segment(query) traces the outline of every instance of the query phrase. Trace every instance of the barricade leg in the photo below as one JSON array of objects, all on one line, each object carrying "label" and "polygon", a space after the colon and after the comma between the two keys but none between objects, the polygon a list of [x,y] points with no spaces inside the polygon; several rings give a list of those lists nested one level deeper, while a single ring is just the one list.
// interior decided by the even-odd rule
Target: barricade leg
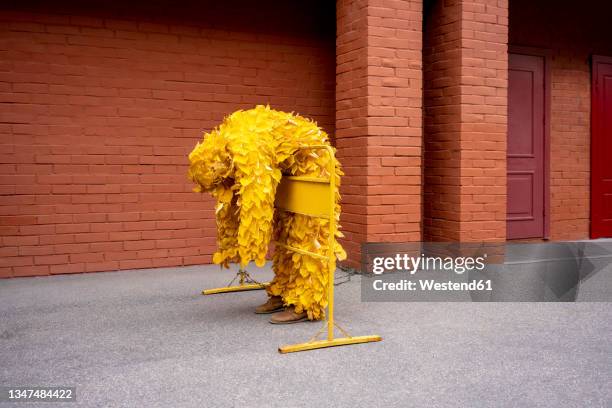
[{"label": "barricade leg", "polygon": [[[258,282],[251,277],[246,270],[240,269],[234,278],[228,286],[219,288],[210,289],[206,289],[202,291],[202,295],[208,295],[224,293],[244,291],[265,289],[270,283],[262,283]],[[232,285],[236,279],[240,279],[238,285]]]}]

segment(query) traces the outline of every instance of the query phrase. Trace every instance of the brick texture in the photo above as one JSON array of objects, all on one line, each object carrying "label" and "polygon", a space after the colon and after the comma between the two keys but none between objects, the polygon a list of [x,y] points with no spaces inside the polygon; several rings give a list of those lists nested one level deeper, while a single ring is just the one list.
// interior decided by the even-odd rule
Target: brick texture
[{"label": "brick texture", "polygon": [[343,184],[343,226],[347,238],[344,242],[349,254],[349,264],[357,267],[359,259],[359,245],[364,242],[401,241],[417,241],[421,239],[421,155],[422,131],[422,2],[417,0],[403,1],[363,0],[339,0],[337,4],[337,49],[336,128],[338,156],[344,167],[346,174]]},{"label": "brick texture", "polygon": [[589,233],[590,213],[590,94],[591,83],[590,66],[584,59],[563,51],[553,58],[551,69],[551,88],[550,166],[550,237],[555,240],[578,239],[587,238]]},{"label": "brick texture", "polygon": [[551,70],[550,189],[552,239],[586,239],[589,229],[590,55],[612,55],[612,46],[606,29],[609,6],[602,0],[583,7],[546,0],[539,2],[496,0],[356,0],[320,1],[307,8],[293,2],[230,0],[205,6],[190,0],[177,5],[167,0],[116,5],[94,0],[85,4],[60,0],[45,8],[38,2],[20,2],[21,6],[0,5],[0,277],[68,273],[207,263],[216,244],[211,198],[195,195],[185,177],[187,154],[204,131],[218,124],[228,112],[262,103],[314,117],[335,139],[344,169],[342,221],[350,266],[358,266],[361,242],[434,240],[505,241],[507,94],[507,44],[549,49]]},{"label": "brick texture", "polygon": [[426,240],[457,241],[503,241],[506,237],[506,168],[508,3],[504,0],[449,0],[426,2],[424,37],[425,164],[424,169],[425,184],[424,235]]},{"label": "brick texture", "polygon": [[[561,3],[548,0],[536,3],[523,0],[517,0],[510,3],[510,44],[544,49],[550,52],[551,99],[550,152],[550,237],[555,240],[588,238],[590,217],[590,143],[591,73],[590,56],[595,55],[612,56],[612,49],[607,20],[611,10],[608,2],[594,1],[587,7],[579,7],[571,3]],[[581,34],[575,35],[578,26]]]},{"label": "brick texture", "polygon": [[332,135],[334,131],[334,6],[323,2],[311,11],[296,4],[232,1],[204,7],[195,2],[182,2],[179,8],[168,2],[138,2],[97,9],[89,2],[88,7],[53,1],[53,9],[0,9],[0,277],[82,272],[208,263],[215,246],[215,228],[210,197],[193,193],[186,177],[187,154],[204,131],[218,124],[228,112],[262,103],[315,118]]}]

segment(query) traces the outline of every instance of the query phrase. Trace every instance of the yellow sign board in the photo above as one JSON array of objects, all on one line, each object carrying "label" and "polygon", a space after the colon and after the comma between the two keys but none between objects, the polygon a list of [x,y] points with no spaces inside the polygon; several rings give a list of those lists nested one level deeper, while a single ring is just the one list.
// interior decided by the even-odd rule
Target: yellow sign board
[{"label": "yellow sign board", "polygon": [[328,219],[333,212],[330,206],[331,185],[329,184],[329,180],[308,177],[290,176],[283,176],[277,188],[275,203],[275,207],[288,212]]}]

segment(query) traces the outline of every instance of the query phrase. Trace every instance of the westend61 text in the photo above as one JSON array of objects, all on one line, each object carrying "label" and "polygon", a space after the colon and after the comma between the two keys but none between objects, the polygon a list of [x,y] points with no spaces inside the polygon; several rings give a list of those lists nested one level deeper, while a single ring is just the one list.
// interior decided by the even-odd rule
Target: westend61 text
[{"label": "westend61 text", "polygon": [[385,282],[379,279],[373,281],[373,289],[377,291],[455,291],[491,291],[492,289],[491,280],[476,280],[468,282],[451,282],[453,281],[440,282],[430,279],[427,280],[421,279],[415,281],[411,280],[401,280],[397,282]]}]

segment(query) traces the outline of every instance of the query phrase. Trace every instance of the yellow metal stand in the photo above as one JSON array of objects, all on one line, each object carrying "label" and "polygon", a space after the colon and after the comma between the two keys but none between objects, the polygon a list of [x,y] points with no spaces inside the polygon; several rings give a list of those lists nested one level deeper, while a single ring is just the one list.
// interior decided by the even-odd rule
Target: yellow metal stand
[{"label": "yellow metal stand", "polygon": [[[206,289],[202,291],[202,295],[208,295],[224,293],[233,292],[264,289],[270,283],[261,283],[256,281],[250,276],[246,270],[240,269],[232,281],[226,287],[210,289]],[[238,277],[239,281],[239,285],[231,286]]]},{"label": "yellow metal stand", "polygon": [[283,354],[302,351],[345,345],[356,344],[371,342],[377,342],[382,340],[382,337],[375,335],[370,335],[366,336],[360,336],[339,338],[314,341],[311,341],[304,343],[289,345],[279,347],[279,352]]},{"label": "yellow metal stand", "polygon": [[[282,346],[278,349],[280,353],[288,353],[337,346],[382,341],[381,337],[377,335],[359,336],[351,336],[334,322],[334,278],[336,266],[335,243],[336,224],[335,203],[335,161],[330,159],[329,180],[309,177],[290,176],[282,178],[277,190],[275,204],[278,210],[311,216],[329,219],[329,231],[328,252],[326,256],[318,254],[276,242],[276,245],[280,246],[287,250],[321,259],[327,260],[329,277],[328,282],[328,310],[326,316],[326,324],[309,342]],[[334,157],[334,149],[327,145],[306,146],[302,149],[322,149],[326,150],[330,158]],[[334,327],[338,328],[346,337],[334,338]],[[318,340],[318,336],[327,328],[327,340]]]}]

